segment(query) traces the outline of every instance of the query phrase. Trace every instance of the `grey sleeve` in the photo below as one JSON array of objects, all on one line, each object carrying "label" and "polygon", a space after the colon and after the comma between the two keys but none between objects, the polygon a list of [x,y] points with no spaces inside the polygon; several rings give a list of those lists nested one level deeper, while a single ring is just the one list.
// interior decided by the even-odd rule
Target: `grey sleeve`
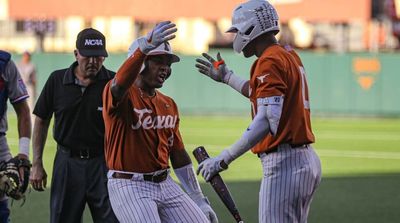
[{"label": "grey sleeve", "polygon": [[7,85],[8,96],[12,104],[22,101],[29,97],[28,94],[26,87],[15,64],[12,60],[10,60],[6,67],[4,75],[5,83],[6,81]]}]

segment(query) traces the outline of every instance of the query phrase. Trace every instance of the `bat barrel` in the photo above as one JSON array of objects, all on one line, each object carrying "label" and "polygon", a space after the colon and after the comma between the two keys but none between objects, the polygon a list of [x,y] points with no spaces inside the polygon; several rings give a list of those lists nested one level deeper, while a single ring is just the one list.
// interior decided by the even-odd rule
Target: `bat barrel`
[{"label": "bat barrel", "polygon": [[[233,199],[226,185],[223,180],[219,174],[217,174],[210,179],[210,183],[214,190],[215,191],[234,218],[238,223],[243,223],[243,221],[240,216],[239,212]],[[200,146],[193,150],[193,154],[199,164],[204,161],[204,160],[209,158],[209,156],[207,152],[203,146]]]}]

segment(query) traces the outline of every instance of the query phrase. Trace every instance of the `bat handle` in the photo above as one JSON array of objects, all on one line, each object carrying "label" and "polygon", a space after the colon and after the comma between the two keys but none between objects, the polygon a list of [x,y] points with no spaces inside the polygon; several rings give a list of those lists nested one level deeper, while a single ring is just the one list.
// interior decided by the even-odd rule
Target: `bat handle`
[{"label": "bat handle", "polygon": [[[217,193],[231,213],[235,219],[237,223],[244,223],[244,222],[241,218],[237,210],[230,194],[229,195],[229,191],[226,186],[219,174],[216,174],[210,181],[211,185]],[[199,164],[205,160],[209,158],[210,158],[207,152],[203,146],[200,146],[193,150],[193,154]]]},{"label": "bat handle", "polygon": [[193,149],[193,154],[199,164],[204,161],[204,160],[209,158],[209,156],[207,152],[203,146],[201,146],[197,147],[194,151]]}]

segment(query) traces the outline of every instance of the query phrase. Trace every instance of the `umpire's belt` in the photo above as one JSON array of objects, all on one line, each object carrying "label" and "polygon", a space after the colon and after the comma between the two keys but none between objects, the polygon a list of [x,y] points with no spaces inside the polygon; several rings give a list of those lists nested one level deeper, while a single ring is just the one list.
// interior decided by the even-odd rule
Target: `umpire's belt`
[{"label": "umpire's belt", "polygon": [[266,154],[266,155],[277,152],[279,148],[290,148],[294,149],[307,148],[307,145],[309,144],[281,144],[275,147],[271,148],[264,152],[258,153],[257,155],[259,158],[261,154]]},{"label": "umpire's belt", "polygon": [[112,178],[119,179],[129,179],[131,180],[137,177],[138,177],[144,180],[144,181],[148,181],[156,183],[158,183],[162,182],[166,180],[168,176],[168,169],[164,169],[166,170],[158,171],[157,171],[153,173],[144,174],[136,173],[128,173],[118,172],[114,172],[111,174]]},{"label": "umpire's belt", "polygon": [[69,156],[73,158],[86,159],[90,159],[98,157],[104,154],[102,148],[88,148],[90,147],[82,148],[70,149],[70,148],[59,145],[58,144],[58,149],[64,153],[68,154]]}]

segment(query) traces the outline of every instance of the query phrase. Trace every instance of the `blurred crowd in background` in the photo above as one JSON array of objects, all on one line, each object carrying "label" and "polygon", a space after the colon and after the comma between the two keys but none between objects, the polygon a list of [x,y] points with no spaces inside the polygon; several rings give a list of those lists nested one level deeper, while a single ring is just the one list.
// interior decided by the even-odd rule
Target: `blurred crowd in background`
[{"label": "blurred crowd in background", "polygon": [[[188,1],[187,5],[178,0],[139,1],[135,0],[115,0],[110,3],[103,1],[94,1],[72,0],[65,3],[48,0],[29,1],[19,0],[0,0],[0,49],[18,53],[26,51],[35,52],[71,52],[75,47],[76,34],[83,28],[92,27],[101,31],[107,36],[107,49],[112,53],[125,52],[133,39],[148,32],[155,23],[163,19],[171,19],[177,24],[179,31],[176,38],[173,42],[174,48],[180,53],[192,55],[207,51],[211,48],[227,48],[231,47],[233,36],[224,32],[231,25],[230,13],[234,5],[242,0],[220,0],[215,3],[211,0],[194,1]],[[390,52],[400,49],[400,0],[271,0],[281,16],[281,31],[278,37],[281,42],[301,49],[336,52]],[[213,7],[219,7],[216,11]],[[80,8],[85,10],[76,10]]]}]

